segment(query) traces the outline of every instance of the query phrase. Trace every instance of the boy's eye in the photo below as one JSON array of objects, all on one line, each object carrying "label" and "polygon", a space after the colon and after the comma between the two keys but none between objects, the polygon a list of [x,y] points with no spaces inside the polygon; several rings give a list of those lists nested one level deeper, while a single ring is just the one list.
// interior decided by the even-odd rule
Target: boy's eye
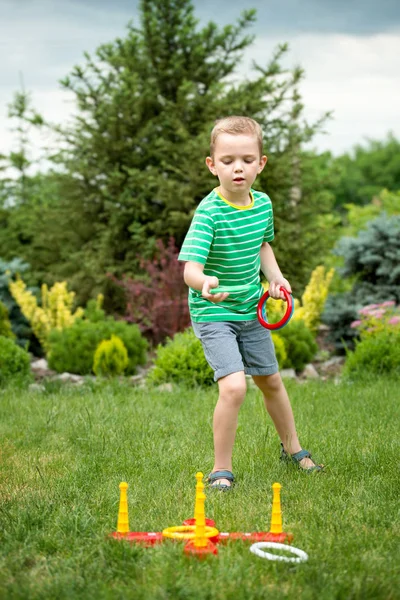
[{"label": "boy's eye", "polygon": [[[249,157],[242,160],[247,164],[250,164],[254,162],[255,158]],[[221,160],[222,163],[226,165],[230,164],[233,162],[232,159],[225,158]]]}]

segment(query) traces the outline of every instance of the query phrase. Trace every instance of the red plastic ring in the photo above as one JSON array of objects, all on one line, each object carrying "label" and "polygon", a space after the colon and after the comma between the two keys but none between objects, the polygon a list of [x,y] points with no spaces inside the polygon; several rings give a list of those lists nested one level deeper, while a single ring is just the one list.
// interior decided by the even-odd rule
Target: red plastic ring
[{"label": "red plastic ring", "polygon": [[292,296],[284,287],[280,287],[280,291],[284,292],[285,299],[287,303],[287,308],[285,313],[282,319],[276,323],[269,323],[264,319],[263,314],[263,306],[269,297],[269,292],[267,291],[265,292],[258,302],[257,311],[258,320],[263,327],[269,330],[275,330],[279,329],[285,325],[290,319],[293,313],[293,300]]}]

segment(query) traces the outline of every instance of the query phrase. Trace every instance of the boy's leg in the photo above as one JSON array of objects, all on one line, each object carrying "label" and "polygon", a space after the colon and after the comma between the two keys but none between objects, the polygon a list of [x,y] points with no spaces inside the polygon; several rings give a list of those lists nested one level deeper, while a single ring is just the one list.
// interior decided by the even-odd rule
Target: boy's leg
[{"label": "boy's leg", "polygon": [[[265,406],[274,423],[276,429],[286,452],[292,454],[301,450],[301,446],[297,435],[293,413],[287,392],[279,373],[276,373],[272,375],[252,376],[255,383],[263,393]],[[300,461],[300,465],[305,468],[312,467],[315,463],[309,458],[305,458]]]},{"label": "boy's leg", "polygon": [[[238,413],[246,393],[246,382],[242,357],[239,350],[237,337],[244,326],[243,322],[206,322],[204,323],[192,323],[195,334],[202,343],[206,359],[214,372],[214,377],[219,387],[219,397],[214,412],[213,426],[215,459],[213,471],[226,470],[232,471],[232,454],[236,431]],[[217,480],[216,485],[223,484],[230,486],[230,482],[225,479]]]},{"label": "boy's leg", "polygon": [[[239,409],[243,402],[246,394],[246,383],[244,371],[239,371],[218,379],[219,393],[219,398],[214,413],[213,425],[215,461],[213,471],[226,470],[232,471],[232,455],[236,432]],[[217,484],[221,484],[232,485],[227,479],[220,479]]]}]

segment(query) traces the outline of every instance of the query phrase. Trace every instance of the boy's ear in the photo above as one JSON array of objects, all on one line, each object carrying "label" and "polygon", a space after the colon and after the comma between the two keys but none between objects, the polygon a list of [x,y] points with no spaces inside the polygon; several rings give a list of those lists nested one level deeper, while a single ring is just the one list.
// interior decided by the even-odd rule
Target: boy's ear
[{"label": "boy's ear", "polygon": [[261,173],[264,168],[266,164],[268,159],[267,156],[263,155],[260,160],[258,171],[258,174]]},{"label": "boy's ear", "polygon": [[207,157],[205,161],[207,166],[212,174],[215,176],[217,175],[216,169],[212,158],[211,157]]}]

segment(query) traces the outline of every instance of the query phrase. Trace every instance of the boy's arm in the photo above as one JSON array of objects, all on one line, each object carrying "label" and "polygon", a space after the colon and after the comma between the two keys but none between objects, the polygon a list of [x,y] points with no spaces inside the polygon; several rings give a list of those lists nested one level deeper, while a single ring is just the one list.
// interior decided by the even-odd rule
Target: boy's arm
[{"label": "boy's arm", "polygon": [[280,286],[284,287],[290,294],[292,290],[289,283],[283,276],[281,272],[272,249],[268,242],[263,242],[261,246],[260,255],[261,269],[269,283],[269,293],[272,298],[285,300],[284,294],[280,290]]},{"label": "boy's arm", "polygon": [[210,294],[209,289],[218,287],[219,281],[217,277],[204,275],[204,265],[193,261],[189,261],[185,263],[184,272],[184,280],[187,285],[192,288],[202,292],[202,297],[212,302],[217,303],[226,299],[229,295],[228,293]]}]

